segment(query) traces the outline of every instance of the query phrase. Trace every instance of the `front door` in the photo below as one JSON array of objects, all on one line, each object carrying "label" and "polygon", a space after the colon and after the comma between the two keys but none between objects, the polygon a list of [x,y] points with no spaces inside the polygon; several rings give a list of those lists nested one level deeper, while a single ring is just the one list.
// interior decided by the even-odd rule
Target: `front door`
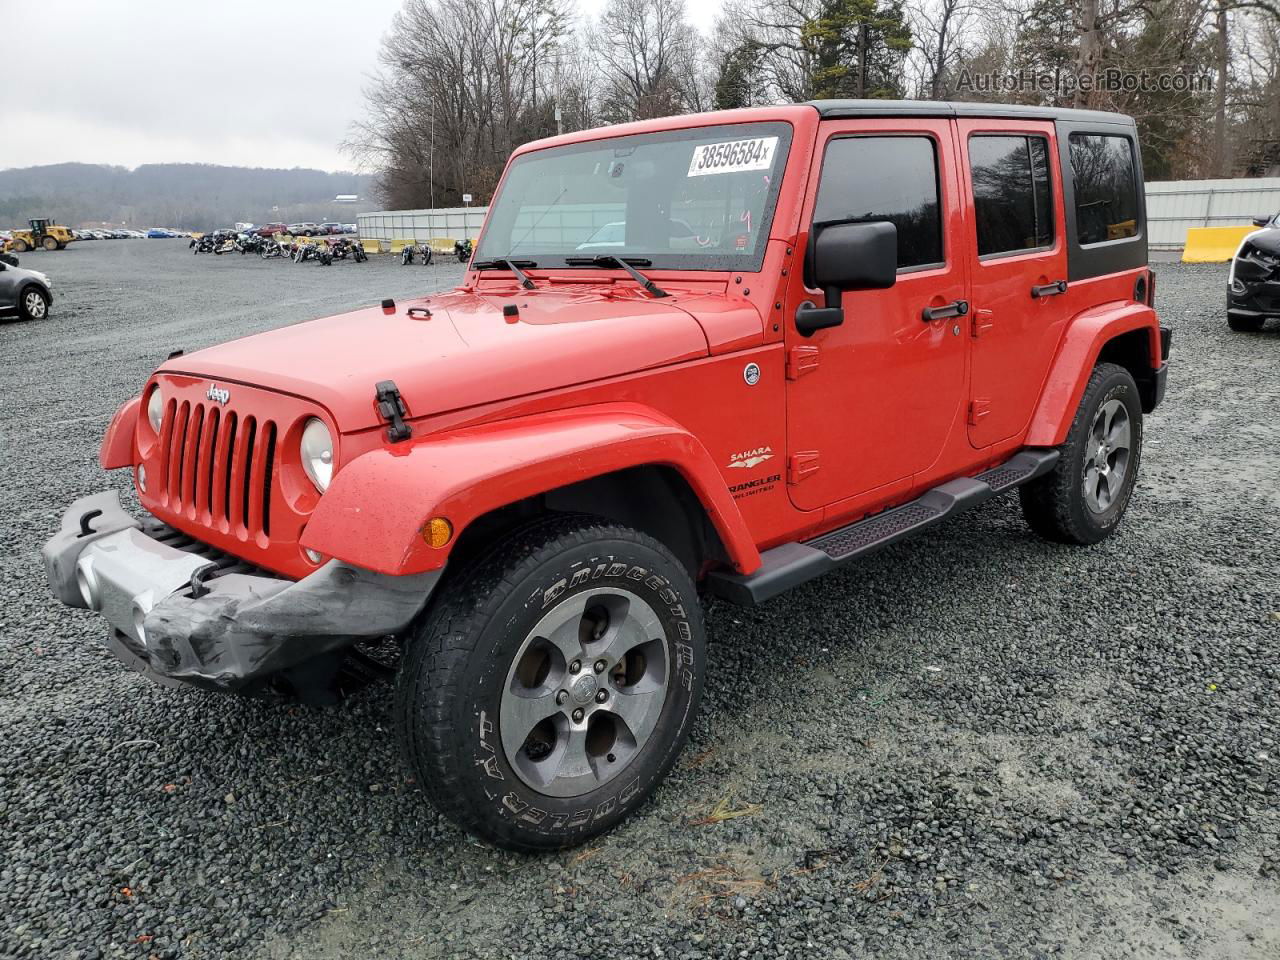
[{"label": "front door", "polygon": [[[845,219],[888,220],[897,225],[899,266],[896,284],[889,289],[847,292],[843,295],[844,323],[804,338],[790,322],[787,331],[788,490],[795,507],[814,510],[844,500],[909,486],[914,475],[934,464],[955,429],[962,430],[968,332],[965,315],[954,315],[966,307],[966,248],[952,120],[895,118],[824,123],[809,182],[818,184],[806,206],[806,223]],[[822,306],[822,296],[805,277],[796,277],[787,307],[790,318],[805,299]]]},{"label": "front door", "polygon": [[970,443],[978,449],[1013,437],[1027,428],[1067,319],[1065,290],[1067,274],[1058,158],[1052,122],[981,120],[959,120],[957,126],[965,163],[962,179],[972,198],[972,221],[967,234],[976,241],[970,248],[973,319],[971,401],[967,417]]}]

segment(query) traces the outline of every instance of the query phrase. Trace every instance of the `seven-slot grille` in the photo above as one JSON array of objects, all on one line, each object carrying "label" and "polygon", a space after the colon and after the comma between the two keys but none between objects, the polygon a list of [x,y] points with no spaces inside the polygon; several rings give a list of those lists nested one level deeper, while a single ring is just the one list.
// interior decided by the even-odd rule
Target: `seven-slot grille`
[{"label": "seven-slot grille", "polygon": [[277,427],[273,420],[238,413],[215,404],[188,400],[169,400],[162,422],[158,495],[163,506],[198,523],[243,537],[270,534],[271,487],[275,463]]}]

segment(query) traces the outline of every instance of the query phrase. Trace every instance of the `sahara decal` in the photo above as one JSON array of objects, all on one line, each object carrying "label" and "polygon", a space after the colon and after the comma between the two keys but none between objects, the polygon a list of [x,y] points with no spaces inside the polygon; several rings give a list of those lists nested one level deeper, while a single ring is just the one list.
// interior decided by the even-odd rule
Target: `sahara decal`
[{"label": "sahara decal", "polygon": [[774,456],[771,447],[768,445],[732,454],[727,467],[734,468],[751,469],[770,459]]}]

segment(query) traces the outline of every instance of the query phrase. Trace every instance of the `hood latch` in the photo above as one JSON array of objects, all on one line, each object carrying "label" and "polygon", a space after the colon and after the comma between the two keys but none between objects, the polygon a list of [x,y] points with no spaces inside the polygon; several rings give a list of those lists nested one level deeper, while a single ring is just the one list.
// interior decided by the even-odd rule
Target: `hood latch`
[{"label": "hood latch", "polygon": [[408,414],[399,389],[393,380],[377,382],[376,389],[376,398],[379,415],[388,423],[387,438],[393,443],[407,440],[412,434],[411,426],[403,419]]}]

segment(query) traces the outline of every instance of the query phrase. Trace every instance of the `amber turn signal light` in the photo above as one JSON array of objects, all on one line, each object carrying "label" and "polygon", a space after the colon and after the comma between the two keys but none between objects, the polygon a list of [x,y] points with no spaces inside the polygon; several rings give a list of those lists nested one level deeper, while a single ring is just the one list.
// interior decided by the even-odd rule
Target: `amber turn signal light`
[{"label": "amber turn signal light", "polygon": [[445,546],[451,539],[453,532],[452,524],[446,519],[441,517],[433,517],[424,524],[421,530],[422,537],[432,548],[439,548]]}]

